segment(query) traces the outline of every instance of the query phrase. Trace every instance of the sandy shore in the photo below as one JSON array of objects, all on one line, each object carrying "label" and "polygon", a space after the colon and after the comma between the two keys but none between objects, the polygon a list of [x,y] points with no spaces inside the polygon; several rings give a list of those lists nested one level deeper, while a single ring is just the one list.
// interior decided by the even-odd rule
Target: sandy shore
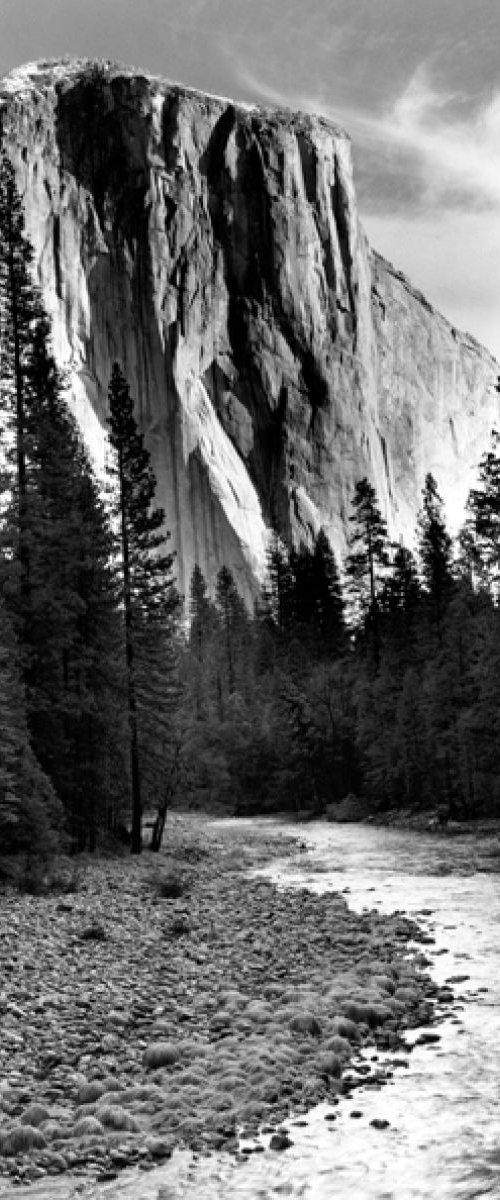
[{"label": "sandy shore", "polygon": [[453,997],[449,989],[438,989],[428,977],[424,951],[408,956],[408,940],[425,940],[413,922],[403,917],[350,913],[342,896],[279,891],[267,880],[246,877],[245,871],[280,854],[300,854],[300,844],[271,833],[222,826],[204,819],[175,816],[170,821],[164,854],[87,861],[78,892],[36,897],[0,892],[0,1195],[15,1183],[68,1174],[105,1181],[135,1163],[147,1167],[166,1159],[175,1146],[238,1151],[237,1132],[277,1126],[289,1113],[301,1114],[321,1099],[335,1102],[358,1085],[379,1087],[392,1064],[374,1052],[369,1069],[358,1053],[368,1043],[401,1057],[404,1029],[433,1021]]}]

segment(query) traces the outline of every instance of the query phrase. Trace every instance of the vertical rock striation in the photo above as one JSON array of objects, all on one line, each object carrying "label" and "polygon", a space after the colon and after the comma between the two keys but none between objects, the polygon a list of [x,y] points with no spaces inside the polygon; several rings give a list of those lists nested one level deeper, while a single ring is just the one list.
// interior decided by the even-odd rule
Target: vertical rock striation
[{"label": "vertical rock striation", "polygon": [[212,581],[222,562],[230,566],[248,600],[264,570],[268,530],[275,526],[287,541],[307,540],[324,524],[337,551],[342,554],[353,484],[365,473],[373,480],[393,534],[411,541],[425,472],[432,469],[449,504],[458,513],[498,412],[497,362],[471,339],[456,332],[396,271],[370,250],[358,220],[348,137],[322,117],[237,105],[110,64],[71,61],[29,65],[0,84],[3,139],[14,164],[36,258],[37,277],[53,322],[56,355],[67,373],[72,404],[97,463],[103,461],[107,386],[113,359],[118,359],[129,381],[158,480],[158,500],[165,508],[177,551],[179,586],[185,592],[195,560]]}]

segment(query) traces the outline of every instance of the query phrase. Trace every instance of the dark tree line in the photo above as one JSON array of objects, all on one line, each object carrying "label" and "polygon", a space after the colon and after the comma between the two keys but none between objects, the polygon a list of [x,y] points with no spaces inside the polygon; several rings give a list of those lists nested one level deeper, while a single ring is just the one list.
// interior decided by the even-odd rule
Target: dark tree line
[{"label": "dark tree line", "polygon": [[42,854],[59,844],[92,851],[105,831],[113,831],[132,814],[132,850],[141,851],[144,802],[161,810],[163,802],[163,760],[169,761],[167,712],[172,708],[177,602],[172,575],[172,556],[165,553],[164,513],[153,508],[155,481],[141,436],[137,431],[127,385],[116,365],[111,379],[109,431],[110,485],[104,500],[67,402],[64,381],[52,355],[50,325],[32,277],[32,253],[9,159],[4,153],[0,165],[0,852],[20,850]]},{"label": "dark tree line", "polygon": [[416,530],[416,552],[390,542],[373,487],[366,478],[357,484],[352,506],[350,547],[344,566],[343,586],[326,534],[321,530],[312,548],[286,549],[275,536],[269,550],[267,590],[252,616],[245,610],[228,570],[221,571],[213,601],[198,567],[193,573],[190,602],[192,623],[186,658],[187,695],[185,743],[189,750],[191,792],[202,803],[218,800],[242,812],[304,809],[320,813],[353,794],[373,811],[396,807],[437,808],[459,818],[500,811],[500,621],[499,598],[500,534],[500,436],[494,432],[492,447],[480,463],[479,484],[469,495],[466,523],[455,547],[448,533],[436,481],[427,475]]}]

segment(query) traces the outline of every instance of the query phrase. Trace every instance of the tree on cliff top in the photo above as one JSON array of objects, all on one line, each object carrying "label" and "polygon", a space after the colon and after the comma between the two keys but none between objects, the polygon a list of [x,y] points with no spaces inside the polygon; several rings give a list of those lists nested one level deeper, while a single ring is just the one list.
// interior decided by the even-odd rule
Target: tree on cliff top
[{"label": "tree on cliff top", "polygon": [[156,776],[149,780],[148,803],[154,799],[161,807],[162,759],[166,755],[170,713],[175,694],[175,622],[180,602],[173,581],[173,554],[164,552],[169,536],[164,527],[165,516],[162,509],[153,507],[156,483],[142,435],[138,431],[128,385],[117,362],[113,365],[109,391],[109,441],[113,453],[109,472],[112,483],[113,516],[118,528],[120,590],[124,624],[124,648],[127,680],[132,812],[131,851],[137,855],[142,850],[142,817],[148,766],[157,765]]}]

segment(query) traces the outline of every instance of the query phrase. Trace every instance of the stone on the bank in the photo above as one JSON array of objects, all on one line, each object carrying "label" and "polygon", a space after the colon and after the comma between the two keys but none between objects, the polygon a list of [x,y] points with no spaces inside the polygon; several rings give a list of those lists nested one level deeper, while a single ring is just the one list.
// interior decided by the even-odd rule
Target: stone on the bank
[{"label": "stone on the bank", "polygon": [[357,1042],[359,1039],[359,1032],[356,1023],[351,1017],[345,1016],[336,1016],[333,1021],[333,1026],[336,1034],[350,1042]]},{"label": "stone on the bank", "polygon": [[391,994],[393,994],[395,990],[395,985],[394,980],[384,973],[373,977],[372,982],[373,986],[384,992]]},{"label": "stone on the bank", "polygon": [[324,1046],[325,1050],[331,1051],[343,1061],[351,1057],[352,1049],[350,1042],[345,1038],[335,1033],[332,1037],[325,1041]]},{"label": "stone on the bank", "polygon": [[279,1131],[272,1135],[269,1143],[270,1149],[280,1151],[284,1150],[292,1146],[293,1142],[286,1131]]},{"label": "stone on the bank", "polygon": [[45,1148],[47,1144],[46,1139],[40,1130],[33,1126],[19,1124],[0,1137],[0,1152],[7,1157],[28,1152],[33,1149],[40,1149]]},{"label": "stone on the bank", "polygon": [[20,1124],[27,1126],[37,1127],[50,1118],[50,1114],[48,1109],[42,1105],[37,1103],[31,1103],[22,1113],[19,1119]]},{"label": "stone on the bank", "polygon": [[406,1006],[409,1005],[417,1004],[419,999],[418,991],[414,988],[406,985],[396,987],[394,995],[395,1000],[398,1001]]},{"label": "stone on the bank", "polygon": [[93,1080],[84,1083],[78,1090],[77,1099],[77,1105],[83,1105],[93,1103],[102,1097],[108,1089],[105,1080]]},{"label": "stone on the bank", "polygon": [[54,1140],[60,1140],[68,1135],[68,1130],[58,1121],[51,1118],[50,1120],[44,1121],[40,1127],[41,1131],[46,1139],[49,1141]]},{"label": "stone on the bank", "polygon": [[252,1000],[247,1006],[245,1010],[245,1014],[251,1021],[259,1024],[268,1022],[272,1017],[272,1008],[270,1004],[265,1001],[257,1000]]},{"label": "stone on the bank", "polygon": [[73,1128],[72,1133],[74,1137],[85,1137],[103,1134],[104,1130],[103,1124],[95,1117],[91,1115],[87,1115],[78,1119]]},{"label": "stone on the bank", "polygon": [[154,1159],[165,1159],[171,1157],[173,1150],[173,1143],[165,1138],[150,1137],[146,1142],[147,1148]]},{"label": "stone on the bank", "polygon": [[342,1065],[338,1055],[331,1051],[325,1051],[319,1055],[316,1061],[316,1065],[319,1071],[323,1074],[334,1077],[340,1077],[342,1069]]},{"label": "stone on the bank", "polygon": [[382,1024],[392,1016],[390,1008],[386,1005],[369,1002],[365,1003],[357,1001],[346,1001],[342,1007],[346,1018],[356,1024],[365,1024],[373,1029]]},{"label": "stone on the bank", "polygon": [[153,1044],[146,1048],[143,1055],[143,1063],[145,1067],[152,1069],[173,1065],[179,1060],[179,1048],[170,1042],[159,1042]]}]

